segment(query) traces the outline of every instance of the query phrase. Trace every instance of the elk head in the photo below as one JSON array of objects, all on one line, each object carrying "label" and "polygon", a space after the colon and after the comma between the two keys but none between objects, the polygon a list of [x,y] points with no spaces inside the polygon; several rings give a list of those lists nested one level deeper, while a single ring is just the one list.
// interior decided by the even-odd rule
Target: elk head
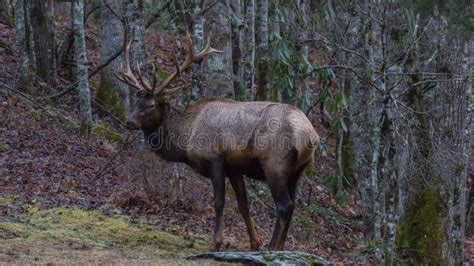
[{"label": "elk head", "polygon": [[181,87],[170,87],[171,82],[182,72],[189,68],[193,62],[198,62],[211,53],[218,52],[222,52],[211,47],[210,37],[208,37],[205,48],[197,54],[194,54],[193,41],[188,31],[185,38],[188,54],[186,59],[175,71],[158,85],[155,74],[152,83],[141,74],[139,62],[137,68],[138,79],[131,70],[129,53],[133,38],[126,37],[124,43],[124,60],[125,65],[121,76],[117,75],[117,78],[137,90],[138,99],[132,106],[128,121],[126,125],[128,129],[152,129],[160,125],[163,119],[163,109],[166,104]]}]

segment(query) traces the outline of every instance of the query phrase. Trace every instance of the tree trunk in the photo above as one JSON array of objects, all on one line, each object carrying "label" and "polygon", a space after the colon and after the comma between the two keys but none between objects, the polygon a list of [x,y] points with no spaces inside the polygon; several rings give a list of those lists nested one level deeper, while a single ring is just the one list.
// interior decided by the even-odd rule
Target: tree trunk
[{"label": "tree trunk", "polygon": [[[202,81],[203,96],[207,98],[211,98],[215,97],[220,98],[222,97],[233,98],[234,96],[232,61],[232,47],[230,17],[230,9],[229,0],[219,1],[205,14],[205,27],[212,40],[212,46],[217,49],[223,51],[223,53],[214,53],[208,56],[204,61],[202,67],[203,83]],[[206,1],[206,6],[208,6],[215,1]]]},{"label": "tree trunk", "polygon": [[[125,14],[128,21],[127,30],[129,34],[133,35],[134,41],[130,49],[131,62],[135,62],[146,63],[145,35],[144,4],[144,0],[132,0],[124,2]],[[132,68],[133,72],[137,70],[137,66],[136,63],[133,63]],[[141,68],[143,71],[146,66],[142,65]]]},{"label": "tree trunk", "polygon": [[[126,26],[128,34],[134,38],[134,41],[131,46],[130,51],[130,61],[135,63],[131,63],[132,72],[137,73],[137,62],[144,64],[140,66],[142,73],[146,73],[146,58],[145,35],[146,26],[145,25],[144,4],[144,0],[129,0],[124,2],[124,10],[126,19],[128,23]],[[140,149],[145,149],[145,141],[142,133],[140,133],[140,136],[137,141],[137,144]],[[129,87],[129,93],[128,98],[130,102],[134,102],[136,97],[135,90]],[[126,102],[126,106],[130,105]]]},{"label": "tree trunk", "polygon": [[268,83],[269,83],[268,78],[269,59],[268,54],[269,45],[268,30],[268,22],[269,0],[262,0],[257,2],[257,24],[256,39],[258,46],[258,56],[259,60],[258,65],[258,73],[256,95],[256,100],[263,101],[268,99],[269,92]]},{"label": "tree trunk", "polygon": [[[356,161],[356,175],[358,191],[361,198],[362,208],[362,213],[364,224],[365,238],[370,239],[373,235],[373,192],[370,179],[370,166],[373,143],[370,132],[374,126],[371,122],[376,111],[375,104],[375,91],[369,84],[371,77],[371,71],[370,66],[365,63],[359,58],[350,58],[355,65],[360,65],[363,69],[363,79],[356,79],[354,83],[355,88],[350,90],[349,100],[350,100],[349,112],[352,118],[350,130]],[[360,13],[357,22],[353,27],[352,31],[356,33],[350,36],[355,37],[352,41],[359,52],[368,57],[370,52],[368,40],[370,37],[369,26]],[[366,0],[364,8],[367,8]]]},{"label": "tree trunk", "polygon": [[34,54],[31,45],[32,45],[31,38],[30,24],[29,5],[23,0],[18,0],[15,7],[16,13],[16,28],[18,43],[18,48],[20,56],[19,79],[17,85],[21,90],[29,91],[33,84],[35,74],[34,71]]},{"label": "tree trunk", "polygon": [[231,23],[232,31],[232,54],[233,68],[234,88],[236,96],[236,99],[245,101],[246,97],[243,79],[243,54],[242,49],[243,33],[242,31],[243,27],[243,23],[242,0],[235,0],[231,2],[231,6],[234,13],[235,20],[234,18]]},{"label": "tree trunk", "polygon": [[75,54],[77,69],[77,73],[76,75],[78,84],[79,98],[79,104],[81,115],[81,133],[87,137],[91,134],[92,120],[91,102],[87,68],[87,58],[84,27],[84,0],[74,0],[73,7],[73,13],[75,37]]},{"label": "tree trunk", "polygon": [[55,42],[53,17],[51,17],[53,14],[53,5],[52,1],[43,1],[32,1],[31,14],[32,35],[34,46],[34,50],[36,61],[36,74],[51,85],[56,84],[55,72],[56,74],[55,57]]},{"label": "tree trunk", "polygon": [[[121,66],[123,63],[123,57],[119,56],[101,71],[100,82],[99,86],[96,91],[95,99],[103,105],[121,121],[126,121],[130,100],[129,89],[127,85],[117,79],[115,75],[121,71]],[[123,6],[123,1],[115,0],[109,0],[101,3],[101,62],[106,60],[123,46],[124,31],[123,26],[119,18],[118,18],[112,13],[114,12],[121,17],[124,13]],[[105,2],[114,11],[112,12],[105,4]]]},{"label": "tree trunk", "polygon": [[244,24],[243,51],[244,62],[243,71],[243,88],[246,101],[247,100],[252,100],[254,80],[255,74],[255,0],[245,0],[245,8],[244,15],[245,13]]},{"label": "tree trunk", "polygon": [[[191,100],[194,101],[198,100],[203,94],[202,89],[202,79],[201,62],[195,62],[192,66],[192,79],[191,96]],[[203,49],[204,43],[204,17],[201,15],[194,20],[193,26],[192,33],[194,41],[194,46],[193,48],[196,54]],[[202,8],[200,4],[196,4],[195,9],[195,14],[199,14],[202,12]]]}]

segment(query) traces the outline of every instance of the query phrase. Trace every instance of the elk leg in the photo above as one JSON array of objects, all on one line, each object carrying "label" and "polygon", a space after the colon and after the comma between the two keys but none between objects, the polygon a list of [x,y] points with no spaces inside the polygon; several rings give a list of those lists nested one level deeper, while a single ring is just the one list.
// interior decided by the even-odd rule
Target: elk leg
[{"label": "elk leg", "polygon": [[250,215],[248,206],[248,202],[245,185],[245,181],[241,175],[234,175],[229,178],[233,189],[236,195],[239,210],[243,217],[247,228],[250,240],[250,250],[259,250],[261,244],[257,240],[253,222]]},{"label": "elk leg", "polygon": [[[288,187],[289,195],[291,202],[295,203],[297,183],[300,177],[307,165],[307,163],[302,166],[296,171],[292,174],[290,176],[288,180]],[[286,238],[290,225],[292,216],[290,213],[290,216],[284,228],[282,235]],[[282,250],[283,250],[285,241],[284,239],[277,243],[277,249]]]},{"label": "elk leg", "polygon": [[284,230],[287,224],[290,220],[294,207],[294,203],[291,199],[286,182],[282,182],[287,178],[276,178],[276,176],[268,176],[267,179],[269,182],[270,189],[276,205],[276,209],[277,213],[276,222],[272,238],[270,243],[269,250],[283,250],[283,245],[286,239],[286,235],[284,235]]},{"label": "elk leg", "polygon": [[223,244],[223,230],[224,226],[223,215],[223,211],[225,203],[225,179],[223,165],[223,159],[220,157],[215,160],[211,162],[211,179],[214,192],[215,221],[214,235],[213,240],[214,250],[219,251]]},{"label": "elk leg", "polygon": [[270,245],[272,247],[273,242],[273,250],[283,250],[284,245],[286,238],[286,233],[285,229],[290,222],[291,218],[294,208],[294,203],[291,199],[287,188],[285,188],[282,192],[276,199],[277,219],[273,237],[272,236],[272,241]]}]

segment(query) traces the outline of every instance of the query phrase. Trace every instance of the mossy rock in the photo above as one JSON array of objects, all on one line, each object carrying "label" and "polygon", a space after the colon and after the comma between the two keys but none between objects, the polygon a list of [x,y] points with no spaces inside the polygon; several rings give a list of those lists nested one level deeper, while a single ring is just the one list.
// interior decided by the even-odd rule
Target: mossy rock
[{"label": "mossy rock", "polygon": [[92,133],[97,136],[101,137],[111,142],[113,142],[122,143],[123,141],[122,135],[112,128],[102,124],[97,124],[92,128]]}]

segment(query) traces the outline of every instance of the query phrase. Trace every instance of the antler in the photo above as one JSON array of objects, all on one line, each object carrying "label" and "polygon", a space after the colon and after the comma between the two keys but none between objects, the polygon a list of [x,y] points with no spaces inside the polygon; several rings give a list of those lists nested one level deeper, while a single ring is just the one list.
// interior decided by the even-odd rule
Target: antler
[{"label": "antler", "polygon": [[[152,92],[154,88],[150,86],[150,83],[141,75],[140,67],[137,62],[138,76],[139,74],[139,81],[135,76],[132,71],[130,65],[130,53],[129,53],[131,45],[133,41],[133,38],[128,39],[125,35],[124,48],[125,63],[124,70],[122,76],[116,75],[117,78],[123,82],[135,88],[141,92]],[[153,84],[156,84],[156,78],[155,76]]]},{"label": "antler", "polygon": [[[211,41],[209,36],[208,36],[205,48],[200,52],[196,55],[193,48],[193,41],[189,32],[187,32],[185,40],[187,44],[188,57],[186,59],[179,67],[179,68],[175,71],[163,81],[157,89],[157,93],[161,93],[177,76],[180,73],[187,69],[191,66],[193,62],[196,62],[201,60],[206,56],[211,53],[222,53],[222,51],[217,50],[211,47]],[[171,89],[168,91],[173,92],[178,89]]]},{"label": "antler", "polygon": [[188,58],[170,75],[156,88],[156,76],[154,76],[153,85],[145,78],[143,76],[140,70],[140,66],[137,64],[138,79],[136,78],[131,69],[129,52],[133,39],[124,42],[125,67],[121,77],[117,75],[118,79],[127,84],[135,88],[139,91],[153,93],[155,96],[165,92],[170,95],[180,89],[177,88],[166,89],[173,80],[182,72],[189,68],[193,62],[200,61],[206,56],[211,53],[220,53],[222,52],[211,47],[210,37],[208,37],[205,48],[197,54],[194,53],[193,45],[193,41],[189,32],[187,32],[185,40],[187,44]]}]

